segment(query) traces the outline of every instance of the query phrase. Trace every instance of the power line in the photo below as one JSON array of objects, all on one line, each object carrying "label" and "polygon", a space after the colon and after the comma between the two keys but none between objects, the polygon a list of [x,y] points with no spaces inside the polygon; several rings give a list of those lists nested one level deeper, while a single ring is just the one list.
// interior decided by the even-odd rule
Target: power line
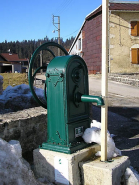
[{"label": "power line", "polygon": [[[65,5],[62,3],[66,1],[64,0],[63,0],[59,6],[55,8],[55,9],[53,13],[54,14],[60,13],[59,12],[59,10],[62,5]],[[58,9],[58,13],[57,11]]]},{"label": "power line", "polygon": [[[54,13],[52,13],[52,16],[50,18],[49,16],[49,21],[46,31],[46,36],[49,31],[51,27],[52,29],[52,24],[53,16]],[[62,1],[64,2],[65,0]],[[54,11],[53,11],[52,12],[56,12]],[[56,8],[57,10],[57,7]]]},{"label": "power line", "polygon": [[[73,0],[63,0],[59,6],[57,7],[56,8],[52,16],[55,15],[60,15],[69,8],[69,6]],[[52,18],[50,18],[49,21],[49,23],[47,27],[46,34],[46,36],[52,26]]]},{"label": "power line", "polygon": [[50,30],[52,22],[52,19],[50,17],[49,22],[49,23],[47,27],[46,33],[48,33],[49,29]]},{"label": "power line", "polygon": [[[61,4],[56,10],[58,9],[57,13],[55,10],[55,14],[59,14],[60,15],[66,10],[70,7],[69,6],[73,0],[68,0],[66,1],[64,0]],[[64,3],[63,4],[63,2],[64,2]]]},{"label": "power line", "polygon": [[79,30],[81,28],[78,29],[72,33],[68,35],[63,37],[64,38],[69,36],[73,34]]}]

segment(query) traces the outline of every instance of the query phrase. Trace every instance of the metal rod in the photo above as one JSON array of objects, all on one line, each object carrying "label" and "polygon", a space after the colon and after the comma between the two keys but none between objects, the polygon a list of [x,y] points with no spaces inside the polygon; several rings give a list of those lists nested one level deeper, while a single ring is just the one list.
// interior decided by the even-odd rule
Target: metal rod
[{"label": "metal rod", "polygon": [[101,161],[106,161],[107,159],[107,131],[108,113],[108,106],[107,102],[108,92],[108,0],[102,0],[102,78],[101,83],[102,81],[102,87],[101,92],[102,90],[102,96],[104,99],[104,101],[105,105],[101,107]]},{"label": "metal rod", "polygon": [[[60,16],[58,16],[58,44],[60,44]],[[60,56],[60,49],[58,47],[58,56]]]},{"label": "metal rod", "polygon": [[[53,14],[53,25],[58,29],[55,31],[58,31],[58,44],[60,44],[60,16],[54,16]],[[58,19],[58,23],[55,23],[54,18],[57,17]],[[58,47],[58,56],[60,56],[60,49]],[[54,24],[58,24],[58,28],[56,25]]]}]

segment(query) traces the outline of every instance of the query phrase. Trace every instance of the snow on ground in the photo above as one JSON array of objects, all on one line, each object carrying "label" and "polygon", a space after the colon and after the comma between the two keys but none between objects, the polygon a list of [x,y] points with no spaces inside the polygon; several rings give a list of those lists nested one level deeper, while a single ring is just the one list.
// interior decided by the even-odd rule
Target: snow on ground
[{"label": "snow on ground", "polygon": [[[11,184],[24,185],[28,184],[32,185],[36,185],[40,184],[35,178],[33,173],[30,168],[29,164],[22,158],[22,150],[19,142],[17,141],[11,141],[8,143],[0,138],[0,184],[13,185]],[[1,108],[3,110],[7,109],[11,111],[15,111],[20,110],[25,108],[29,108],[37,105],[34,99],[30,90],[29,85],[24,84],[13,87],[9,86],[7,87],[0,96],[0,100]],[[86,129],[83,135],[83,138],[85,142],[89,143],[93,142],[97,143],[101,146],[101,123],[94,120],[91,124],[91,128]],[[121,151],[120,150],[116,148],[115,144],[108,130],[107,135],[107,145],[108,159],[121,155]],[[139,185],[139,174],[131,167],[126,169],[125,175],[126,185]],[[34,90],[39,98],[43,99],[44,95],[43,93],[44,93],[42,89],[35,88]],[[101,156],[101,151],[100,151],[96,153],[97,156]]]},{"label": "snow on ground", "polygon": [[[29,163],[22,158],[22,150],[19,141],[13,140],[9,141],[9,143],[0,138],[0,184],[10,185],[16,184],[17,185],[42,185],[43,183],[52,185],[54,183],[49,183],[47,179],[44,178],[36,179],[30,167]],[[139,185],[139,174],[131,167],[130,167],[126,169],[125,174],[123,178],[125,183],[123,184],[128,185]]]},{"label": "snow on ground", "polygon": [[125,181],[126,185],[139,185],[139,174],[134,170],[132,166],[130,166],[130,167],[126,169],[125,176]]},{"label": "snow on ground", "polygon": [[0,80],[3,80],[3,76],[0,75]]},{"label": "snow on ground", "polygon": [[[5,101],[10,100],[8,99],[14,98],[20,95],[21,96],[23,96],[31,98],[32,96],[32,94],[30,90],[29,85],[23,84],[19,85],[13,87],[9,85],[3,92],[1,96],[0,95],[0,99],[1,99]],[[43,89],[41,89],[35,88],[35,90],[36,94],[40,97],[44,96],[43,91]]]},{"label": "snow on ground", "polygon": [[[101,145],[101,123],[95,120],[92,120],[91,127],[92,128],[87,128],[84,133],[82,137],[86,143],[90,143],[94,142],[100,145]],[[121,151],[117,148],[116,147],[114,141],[111,136],[108,130],[107,133],[107,156],[108,160],[113,158],[114,157],[121,156]],[[139,185],[139,175],[130,165],[130,167],[126,169],[125,176],[124,174],[125,185]],[[101,151],[99,151],[94,155],[98,156],[101,156]]]},{"label": "snow on ground", "polygon": [[[4,111],[7,110],[7,112],[10,111],[16,111],[24,109],[33,107],[38,106],[38,105],[34,99],[29,87],[29,85],[23,84],[15,86],[14,87],[10,86],[7,87],[0,96],[0,102],[1,106],[0,109]],[[41,89],[34,87],[36,94],[43,102],[44,99],[44,93],[43,89]]]},{"label": "snow on ground", "polygon": [[[100,145],[101,145],[101,123],[96,121],[97,120],[93,120],[93,122],[91,124],[91,128],[87,128],[84,133],[82,137],[83,137],[83,138],[86,143],[90,143],[94,142]],[[121,152],[120,150],[116,148],[114,141],[111,136],[108,130],[107,133],[107,157],[108,159],[112,159],[114,157],[121,156]],[[98,156],[101,156],[101,151],[99,151],[94,155]]]},{"label": "snow on ground", "polygon": [[19,141],[13,140],[7,142],[0,138],[0,185],[42,185],[44,184],[49,185],[53,185],[53,183],[51,183],[45,178],[40,178],[36,179],[32,170],[31,169],[30,165],[27,161],[22,158],[22,149],[20,144]]},{"label": "snow on ground", "polygon": [[20,144],[18,141],[11,141],[8,143],[5,141],[1,139],[0,140],[0,184],[11,185],[17,184],[18,185],[39,185],[40,183],[36,180],[32,171],[30,168],[30,166],[22,157],[22,152]]}]

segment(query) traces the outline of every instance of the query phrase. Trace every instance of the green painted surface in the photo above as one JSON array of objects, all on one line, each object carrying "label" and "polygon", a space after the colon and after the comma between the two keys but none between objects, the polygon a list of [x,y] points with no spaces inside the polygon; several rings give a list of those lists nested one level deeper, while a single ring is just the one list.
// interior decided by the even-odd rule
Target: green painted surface
[{"label": "green painted surface", "polygon": [[[88,72],[87,67],[83,59],[79,56],[75,55],[71,56],[67,55],[65,50],[65,56],[54,57],[50,62],[47,68],[46,74],[45,98],[47,102],[47,106],[40,102],[35,93],[33,89],[33,83],[34,77],[39,70],[43,68],[43,66],[37,69],[32,76],[32,71],[33,61],[38,52],[42,49],[47,49],[48,46],[57,46],[57,44],[51,43],[46,43],[38,48],[33,55],[30,65],[29,74],[29,81],[32,93],[37,102],[42,106],[46,108],[47,107],[47,119],[48,117],[47,126],[47,141],[40,146],[40,148],[45,149],[66,153],[72,153],[82,149],[89,146],[83,141],[82,136],[86,128],[90,128],[89,109],[89,102],[94,102],[98,104],[96,105],[102,106],[104,103],[102,98],[98,96],[89,96],[88,76]],[[58,45],[58,47],[64,51],[62,47]]]},{"label": "green painted surface", "polygon": [[84,102],[88,102],[97,103],[97,106],[103,106],[104,104],[103,98],[99,96],[83,95],[81,97],[81,101]]},{"label": "green painted surface", "polygon": [[[47,106],[48,128],[48,136],[47,143],[42,143],[42,148],[47,148],[52,150],[61,151],[63,147],[63,153],[66,147],[66,152],[69,151],[69,153],[75,151],[76,149],[83,148],[88,145],[83,142],[82,135],[85,129],[89,127],[90,125],[88,104],[75,102],[74,96],[78,91],[84,94],[88,94],[88,73],[86,65],[84,61],[78,56],[64,56],[60,57],[56,57],[49,63],[46,74],[47,78],[46,82],[47,86]],[[82,132],[79,131],[81,126],[82,130],[81,128]],[[76,134],[76,132],[80,132],[79,133]]]}]

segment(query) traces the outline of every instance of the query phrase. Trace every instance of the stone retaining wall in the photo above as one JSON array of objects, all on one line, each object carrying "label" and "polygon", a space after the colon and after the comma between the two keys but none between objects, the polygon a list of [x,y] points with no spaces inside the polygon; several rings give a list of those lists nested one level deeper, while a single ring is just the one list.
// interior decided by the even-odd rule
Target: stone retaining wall
[{"label": "stone retaining wall", "polygon": [[133,74],[127,75],[129,74],[125,75],[127,74],[124,75],[120,74],[109,74],[108,77],[108,79],[114,81],[119,82],[130,85],[134,86],[139,87],[139,74]]},{"label": "stone retaining wall", "polygon": [[0,138],[1,138],[7,141],[12,140],[19,140],[20,144],[21,144],[22,150],[23,153],[31,151],[34,149],[38,148],[39,145],[46,141],[47,135],[47,110],[42,108],[43,107],[37,107],[33,108],[27,109],[21,111],[10,113],[4,114],[0,114]]}]

